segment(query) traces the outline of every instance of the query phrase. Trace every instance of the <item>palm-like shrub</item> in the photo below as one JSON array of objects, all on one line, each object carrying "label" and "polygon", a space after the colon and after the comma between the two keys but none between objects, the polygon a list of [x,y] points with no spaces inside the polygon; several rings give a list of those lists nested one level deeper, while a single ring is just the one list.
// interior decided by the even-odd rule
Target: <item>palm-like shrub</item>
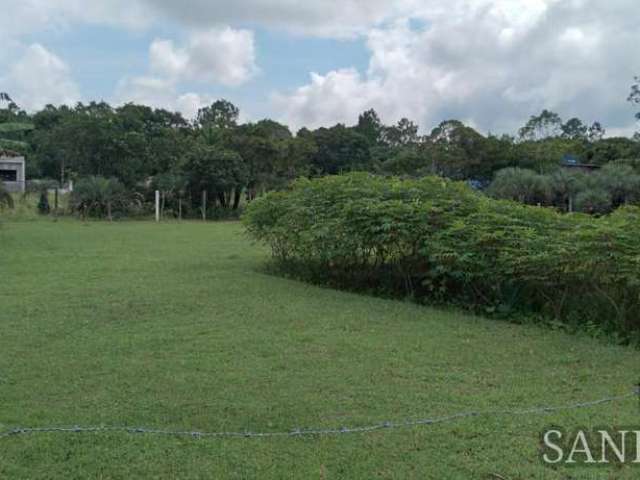
[{"label": "palm-like shrub", "polygon": [[586,174],[580,171],[570,171],[566,169],[560,169],[549,175],[548,179],[550,191],[553,198],[554,205],[558,206],[563,210],[569,212],[574,212],[575,204],[576,197],[581,191],[585,189],[587,182]]},{"label": "palm-like shrub", "polygon": [[617,164],[610,163],[604,166],[596,175],[596,180],[600,188],[607,191],[609,194],[614,208],[624,204],[627,204],[640,199],[640,176],[631,165]]},{"label": "palm-like shrub", "polygon": [[494,179],[489,188],[488,193],[495,198],[514,200],[529,204],[546,203],[550,195],[550,189],[547,177],[538,174],[531,170],[514,167],[510,167],[501,170],[497,172]]},{"label": "palm-like shrub", "polygon": [[577,211],[592,214],[604,214],[610,212],[612,209],[612,203],[610,194],[604,188],[595,188],[583,190],[576,196],[575,205]]},{"label": "palm-like shrub", "polygon": [[105,217],[112,221],[114,211],[125,209],[130,205],[131,201],[123,184],[118,180],[113,178],[109,179],[97,176],[91,176],[79,180],[76,184],[70,200],[70,206],[72,210],[78,213],[84,218],[88,216]]}]

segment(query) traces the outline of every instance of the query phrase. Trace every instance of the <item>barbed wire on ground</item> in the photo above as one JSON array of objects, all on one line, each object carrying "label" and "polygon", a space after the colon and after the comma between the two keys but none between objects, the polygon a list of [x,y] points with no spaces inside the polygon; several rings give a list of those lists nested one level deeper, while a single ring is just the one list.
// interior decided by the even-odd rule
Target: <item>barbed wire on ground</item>
[{"label": "barbed wire on ground", "polygon": [[480,416],[514,416],[548,414],[559,411],[582,409],[621,401],[634,397],[640,398],[640,385],[632,392],[624,395],[607,397],[598,400],[581,402],[562,406],[553,406],[533,407],[525,409],[513,410],[473,411],[458,413],[446,416],[404,421],[390,421],[364,426],[355,427],[296,429],[290,431],[254,432],[247,431],[241,432],[226,431],[214,432],[158,429],[154,428],[121,426],[77,426],[55,427],[17,427],[0,433],[0,439],[20,435],[48,433],[118,433],[175,436],[186,436],[196,438],[221,438],[228,437],[251,438],[315,436],[326,436],[330,435],[366,433],[383,430],[433,425]]}]

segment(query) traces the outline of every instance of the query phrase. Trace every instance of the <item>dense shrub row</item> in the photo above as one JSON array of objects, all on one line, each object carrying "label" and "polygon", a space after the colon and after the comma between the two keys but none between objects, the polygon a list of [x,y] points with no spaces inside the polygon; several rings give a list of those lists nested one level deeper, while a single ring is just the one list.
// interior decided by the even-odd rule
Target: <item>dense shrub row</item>
[{"label": "dense shrub row", "polygon": [[626,163],[620,162],[611,162],[593,173],[588,173],[578,170],[560,169],[548,174],[540,174],[530,170],[518,168],[507,168],[498,171],[487,192],[495,198],[515,200],[532,205],[542,205],[553,206],[562,211],[569,212],[577,211],[585,213],[598,214],[608,213],[624,205],[640,205],[640,176],[633,162]]},{"label": "dense shrub row", "polygon": [[626,206],[609,216],[597,218],[581,214],[563,215],[551,209],[492,199],[474,192],[465,185],[434,177],[412,180],[388,179],[362,173],[311,180],[299,180],[288,191],[271,193],[250,204],[244,218],[246,228],[252,237],[270,246],[278,266],[304,279],[340,287],[413,297],[420,301],[454,302],[495,314],[527,313],[561,322],[616,334],[626,341],[637,341],[640,331],[640,209]]}]

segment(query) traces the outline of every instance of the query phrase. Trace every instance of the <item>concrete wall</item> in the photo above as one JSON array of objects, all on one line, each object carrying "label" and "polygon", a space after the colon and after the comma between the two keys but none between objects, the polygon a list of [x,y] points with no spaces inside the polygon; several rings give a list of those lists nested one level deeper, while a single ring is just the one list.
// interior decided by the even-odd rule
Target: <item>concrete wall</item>
[{"label": "concrete wall", "polygon": [[16,157],[0,156],[0,170],[11,170],[16,172],[16,182],[9,182],[3,181],[4,186],[11,192],[24,192],[26,183],[25,172],[25,159],[22,157]]}]

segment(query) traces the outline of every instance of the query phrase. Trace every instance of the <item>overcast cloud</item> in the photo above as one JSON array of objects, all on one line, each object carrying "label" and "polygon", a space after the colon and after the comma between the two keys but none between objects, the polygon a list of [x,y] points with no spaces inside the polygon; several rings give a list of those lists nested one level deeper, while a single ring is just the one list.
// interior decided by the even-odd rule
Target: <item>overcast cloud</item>
[{"label": "overcast cloud", "polygon": [[[182,33],[174,38],[160,35],[149,43],[145,76],[128,75],[112,86],[111,101],[142,101],[169,108],[178,108],[190,115],[209,100],[208,86],[229,88],[252,87],[265,99],[269,115],[298,127],[355,122],[360,111],[374,107],[388,123],[407,116],[429,129],[443,119],[458,118],[484,131],[513,132],[530,115],[547,108],[588,121],[601,120],[613,133],[633,131],[633,108],[625,101],[633,75],[640,75],[640,59],[635,51],[640,42],[640,11],[633,0],[397,0],[296,1],[292,0],[193,0],[188,4],[166,0],[107,0],[89,3],[78,0],[0,0],[2,10],[11,12],[0,19],[0,41],[11,46],[10,53],[0,51],[0,90],[10,90],[26,108],[37,108],[46,102],[64,102],[82,97],[82,85],[78,85],[67,62],[43,42],[33,43],[24,40],[34,31],[63,31],[79,25],[105,24],[127,30],[146,31],[165,21]],[[293,88],[289,85],[261,92],[260,51],[267,46],[256,44],[255,29],[290,32],[302,40],[307,37],[339,38],[364,43],[370,56],[368,67],[348,65],[335,70],[309,72],[308,81]],[[34,76],[47,82],[29,80]]]}]

